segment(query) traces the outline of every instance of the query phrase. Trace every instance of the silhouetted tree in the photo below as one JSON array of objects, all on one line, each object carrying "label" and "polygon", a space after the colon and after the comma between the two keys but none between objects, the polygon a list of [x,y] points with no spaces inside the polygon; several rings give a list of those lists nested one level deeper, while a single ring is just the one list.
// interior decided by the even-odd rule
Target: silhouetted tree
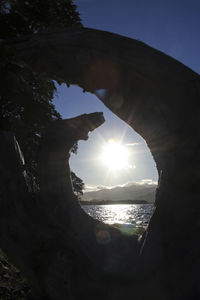
[{"label": "silhouetted tree", "polygon": [[[56,89],[55,83],[44,74],[39,74],[34,72],[27,66],[16,63],[15,58],[15,54],[1,46],[0,49],[0,109],[0,128],[4,130],[9,130],[15,133],[25,156],[26,163],[26,167],[29,173],[32,186],[37,182],[37,152],[44,129],[49,122],[61,118],[60,114],[56,111],[52,102]],[[76,5],[74,5],[72,0],[7,0],[9,1],[1,0],[0,5],[0,39],[9,39],[18,38],[43,31],[67,27],[68,26],[82,26],[79,14],[76,10]]]},{"label": "silhouetted tree", "polygon": [[83,195],[84,184],[83,180],[76,176],[76,175],[72,170],[71,172],[71,176],[72,184],[74,189],[74,193],[79,197],[82,195]]}]

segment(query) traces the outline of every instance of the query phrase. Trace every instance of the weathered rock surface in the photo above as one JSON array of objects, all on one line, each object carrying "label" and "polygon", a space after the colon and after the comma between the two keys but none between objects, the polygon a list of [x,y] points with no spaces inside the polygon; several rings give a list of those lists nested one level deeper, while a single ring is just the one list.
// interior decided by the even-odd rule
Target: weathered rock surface
[{"label": "weathered rock surface", "polygon": [[7,132],[1,132],[1,140],[4,147],[1,150],[1,157],[6,157],[1,164],[2,170],[9,170],[8,174],[1,172],[4,182],[0,206],[1,210],[0,229],[1,246],[16,265],[22,270],[29,280],[38,299],[78,299],[82,297],[82,293],[86,294],[89,299],[93,299],[103,286],[106,288],[106,278],[118,277],[122,278],[136,272],[129,269],[129,264],[135,267],[139,247],[138,246],[137,235],[127,238],[117,229],[101,223],[88,216],[81,208],[76,197],[73,193],[70,177],[69,158],[70,149],[78,139],[88,139],[88,132],[93,130],[104,122],[103,114],[95,113],[67,120],[53,122],[46,131],[40,151],[39,170],[41,189],[39,195],[32,198],[25,183],[25,173],[23,169],[23,158],[18,145],[13,135]]},{"label": "weathered rock surface", "polygon": [[[198,281],[200,263],[199,259],[200,247],[200,208],[199,195],[200,165],[199,148],[200,140],[198,127],[200,107],[199,103],[200,91],[200,76],[180,63],[158,51],[138,41],[107,32],[89,29],[69,29],[62,32],[46,33],[13,43],[8,43],[7,47],[14,47],[18,61],[29,64],[37,71],[47,73],[50,78],[64,82],[79,85],[84,89],[97,95],[104,104],[139,133],[147,142],[156,163],[159,174],[159,185],[156,197],[156,209],[148,228],[139,245],[140,251],[136,260],[137,268],[136,278],[140,278],[140,283],[134,281],[133,268],[129,267],[130,272],[128,276],[130,284],[119,284],[119,277],[109,285],[110,296],[107,289],[104,295],[98,294],[99,299],[127,297],[127,298],[146,299],[145,287],[151,299],[200,299],[200,291]],[[91,229],[94,225],[94,221],[84,217],[80,212],[80,224],[85,224],[79,233],[79,238],[85,241],[85,248],[75,240],[71,252],[77,252],[92,255],[92,262],[87,255],[81,261],[91,266],[88,272],[92,277],[102,265],[101,261],[105,259],[104,252],[96,243]],[[57,208],[52,200],[47,206],[46,202],[44,207],[38,206],[42,211],[46,210],[51,226],[56,226]],[[15,199],[10,196],[17,210],[22,196],[18,197],[19,189],[24,190],[23,185],[20,180]],[[68,192],[59,188],[55,194],[58,199]],[[56,230],[50,229],[52,240],[48,238],[53,246]],[[69,236],[73,226],[74,216],[68,224]],[[117,254],[113,259],[123,266],[121,257]],[[45,200],[48,193],[48,189],[40,194]],[[40,232],[41,224],[37,219],[35,225]],[[63,220],[63,213],[58,209],[59,220]],[[71,201],[68,207],[68,214],[75,202]],[[109,256],[113,254],[113,247],[108,247]],[[62,259],[59,255],[56,265],[62,264]],[[84,269],[76,262],[76,267],[80,272]],[[32,251],[41,254],[41,250],[33,247]],[[69,277],[60,274],[62,280]],[[79,295],[72,294],[74,298],[79,298],[81,291]],[[27,260],[25,249],[23,261]],[[28,207],[23,209],[31,211],[26,216],[33,211]],[[135,246],[130,245],[131,249],[134,253]],[[25,248],[31,246],[28,241]],[[6,213],[2,210],[2,218]],[[45,233],[40,240],[44,240]],[[65,249],[58,245],[58,249]],[[43,268],[47,273],[47,267]],[[73,284],[78,280],[72,280]],[[59,289],[55,286],[54,291]],[[93,290],[92,286],[88,292]],[[69,241],[70,237],[65,237]]]}]

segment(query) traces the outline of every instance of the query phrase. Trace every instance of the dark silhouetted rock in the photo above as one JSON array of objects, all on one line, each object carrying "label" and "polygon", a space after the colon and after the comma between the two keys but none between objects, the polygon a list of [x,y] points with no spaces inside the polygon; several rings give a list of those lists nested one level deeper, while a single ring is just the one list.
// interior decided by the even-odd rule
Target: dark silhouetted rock
[{"label": "dark silhouetted rock", "polygon": [[[66,285],[61,282],[66,280],[72,298],[78,299],[83,296],[87,285],[87,298],[96,299],[172,299],[181,300],[200,298],[200,292],[198,279],[200,265],[199,261],[200,243],[199,239],[200,229],[200,210],[199,191],[200,171],[199,146],[200,76],[172,58],[138,41],[107,32],[89,29],[75,29],[71,28],[58,32],[46,33],[3,44],[14,49],[19,62],[26,63],[38,72],[46,72],[50,78],[71,84],[77,84],[85,90],[95,94],[109,109],[133,128],[145,139],[156,163],[159,175],[159,184],[156,196],[156,208],[147,230],[143,235],[139,243],[140,252],[135,260],[136,250],[131,240],[129,250],[128,240],[117,238],[117,242],[109,243],[109,235],[103,231],[96,240],[94,232],[95,222],[81,212],[76,201],[71,198],[71,186],[68,177],[68,183],[64,182],[65,171],[61,162],[61,182],[55,179],[52,185],[46,183],[45,174],[41,168],[41,181],[44,185],[44,190],[41,189],[41,198],[36,211],[41,210],[41,220],[38,213],[29,230],[19,223],[22,218],[14,218],[17,213],[13,207],[17,210],[24,196],[24,189],[16,159],[14,166],[18,179],[13,174],[13,180],[19,183],[19,190],[14,184],[15,198],[11,189],[7,195],[10,208],[1,209],[2,220],[8,225],[8,219],[13,225],[7,229],[1,225],[1,240],[2,248],[13,226],[15,243],[9,246],[18,250],[19,239],[24,241],[23,256],[18,263],[22,267],[31,255],[36,253],[47,260],[55,257],[50,268],[47,264],[42,266],[43,278],[53,278],[41,286],[48,285],[52,290],[50,299],[64,299],[64,291],[62,297],[55,294]],[[63,253],[71,253],[66,274],[58,274],[54,270],[63,264]],[[33,244],[34,237],[29,238],[31,231],[34,236],[41,231],[40,240],[43,246]],[[57,276],[60,278],[58,286],[52,284]],[[101,281],[104,291],[95,288]],[[110,235],[115,235],[115,231],[106,227]],[[33,210],[26,213],[27,223]],[[29,234],[25,234],[18,238],[18,232],[28,232]],[[13,152],[11,145],[6,144],[6,148]],[[2,181],[8,182],[9,172]],[[129,263],[131,250],[134,259]],[[51,248],[53,255],[46,254]],[[9,164],[9,153],[5,152]],[[74,228],[80,229],[75,233]],[[47,239],[46,228],[49,234]],[[25,207],[24,212],[29,209]]]},{"label": "dark silhouetted rock", "polygon": [[[7,158],[1,161],[2,175],[2,197],[0,203],[1,212],[0,227],[0,234],[1,246],[13,262],[19,267],[29,280],[37,299],[73,299],[82,297],[82,293],[87,294],[89,299],[93,299],[96,293],[100,293],[102,286],[106,286],[106,277],[111,278],[117,276],[122,277],[132,272],[129,268],[129,264],[135,265],[138,249],[137,235],[127,238],[121,234],[119,230],[102,223],[93,219],[84,212],[80,206],[77,198],[73,193],[70,177],[69,158],[71,148],[78,139],[88,139],[88,132],[93,130],[104,122],[103,113],[94,113],[67,120],[55,121],[48,128],[42,142],[39,157],[40,193],[34,197],[29,193],[26,185],[23,156],[13,134],[5,132],[1,132],[1,140],[3,147],[1,151],[1,156]],[[124,261],[125,256],[129,257],[129,261]]]}]

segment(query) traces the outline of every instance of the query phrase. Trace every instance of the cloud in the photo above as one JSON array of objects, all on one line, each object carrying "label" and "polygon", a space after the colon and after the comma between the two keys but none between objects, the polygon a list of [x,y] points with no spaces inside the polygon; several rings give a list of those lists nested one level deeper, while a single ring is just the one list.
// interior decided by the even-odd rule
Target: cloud
[{"label": "cloud", "polygon": [[138,142],[137,142],[133,143],[127,143],[126,146],[131,146],[129,147],[138,146],[142,144]]},{"label": "cloud", "polygon": [[157,181],[153,181],[152,179],[143,179],[137,182],[127,182],[123,184],[119,185],[112,186],[98,185],[85,185],[84,193],[91,192],[93,192],[103,190],[110,190],[119,187],[125,187],[145,185],[156,185],[158,184]]},{"label": "cloud", "polygon": [[143,179],[140,181],[136,183],[140,184],[144,184],[143,185],[145,184],[152,185],[156,185],[159,183],[156,181],[151,180],[153,179]]},{"label": "cloud", "polygon": [[128,184],[126,182],[125,184],[113,186],[97,185],[89,185],[85,184],[85,187],[83,193],[92,192],[94,192],[104,190],[110,190],[117,187],[123,187]]},{"label": "cloud", "polygon": [[89,192],[97,191],[105,189],[109,189],[110,187],[102,185],[89,185],[85,184],[84,193]]}]

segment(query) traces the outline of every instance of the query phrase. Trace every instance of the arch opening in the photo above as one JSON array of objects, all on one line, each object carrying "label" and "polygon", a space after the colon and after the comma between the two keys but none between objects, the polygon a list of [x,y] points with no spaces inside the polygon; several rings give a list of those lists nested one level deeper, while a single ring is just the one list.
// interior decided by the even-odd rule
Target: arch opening
[{"label": "arch opening", "polygon": [[83,196],[79,192],[81,206],[89,215],[103,222],[114,225],[127,232],[131,232],[137,228],[146,227],[152,214],[155,198],[155,192],[157,185],[158,173],[152,155],[143,138],[139,135],[128,125],[114,114],[94,95],[90,93],[83,93],[82,89],[76,86],[72,86],[68,88],[64,84],[58,87],[58,94],[54,101],[56,108],[64,118],[70,118],[85,113],[90,113],[96,111],[103,111],[106,122],[96,130],[90,134],[88,141],[79,141],[77,154],[71,153],[70,166],[72,171],[83,181],[84,185]]}]

